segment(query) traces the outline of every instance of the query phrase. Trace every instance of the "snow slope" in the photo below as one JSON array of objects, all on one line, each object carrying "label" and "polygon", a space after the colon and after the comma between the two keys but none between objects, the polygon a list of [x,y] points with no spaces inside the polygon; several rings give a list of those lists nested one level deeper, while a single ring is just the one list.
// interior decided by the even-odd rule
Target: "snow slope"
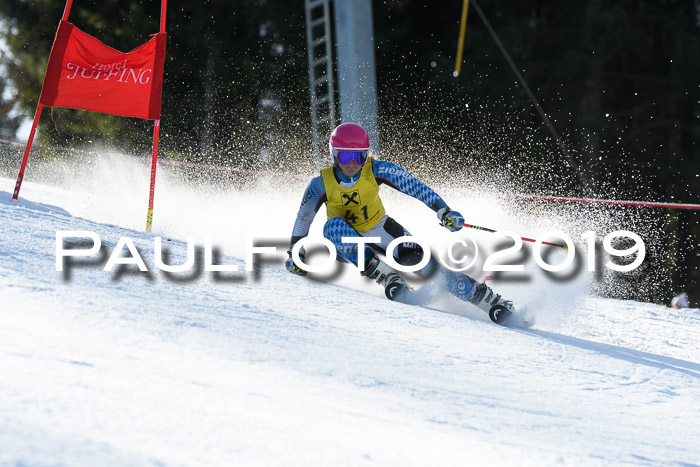
[{"label": "snow slope", "polygon": [[[25,181],[19,204],[9,201],[15,180],[0,179],[0,465],[536,465],[700,465],[700,310],[675,310],[656,305],[588,297],[582,282],[493,284],[509,292],[537,318],[531,330],[502,328],[487,321],[481,312],[451,299],[438,299],[432,309],[388,302],[377,288],[346,268],[325,283],[289,275],[272,255],[253,272],[244,272],[245,236],[260,229],[277,233],[280,253],[284,251],[304,182],[264,183],[255,191],[218,190],[206,193],[171,179],[166,171],[159,172],[154,234],[164,236],[174,264],[184,263],[187,237],[211,237],[222,249],[221,263],[241,266],[238,273],[189,272],[170,276],[154,268],[153,236],[142,233],[148,168],[118,159],[110,160],[109,175],[96,164],[93,175],[52,186]],[[109,254],[124,235],[134,240],[151,272],[145,274],[132,267],[103,272],[104,258],[75,264],[62,273],[54,269],[57,230],[88,230],[98,233]],[[388,210],[419,234],[438,235],[432,212],[386,193]],[[451,193],[454,204],[471,202]],[[474,209],[474,217],[495,215]]]}]

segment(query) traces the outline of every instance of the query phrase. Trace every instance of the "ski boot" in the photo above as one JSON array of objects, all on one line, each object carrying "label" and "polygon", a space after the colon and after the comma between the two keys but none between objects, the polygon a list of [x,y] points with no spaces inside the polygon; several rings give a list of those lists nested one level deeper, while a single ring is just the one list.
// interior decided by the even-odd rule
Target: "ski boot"
[{"label": "ski boot", "polygon": [[406,282],[399,276],[400,275],[384,262],[375,254],[372,258],[370,258],[362,275],[369,277],[385,288],[385,295],[391,300],[395,300],[406,293],[410,288]]},{"label": "ski boot", "polygon": [[484,284],[475,284],[473,294],[469,301],[487,313],[490,319],[495,323],[502,324],[516,311],[513,306],[511,301],[504,300],[500,295],[494,293],[491,288]]}]

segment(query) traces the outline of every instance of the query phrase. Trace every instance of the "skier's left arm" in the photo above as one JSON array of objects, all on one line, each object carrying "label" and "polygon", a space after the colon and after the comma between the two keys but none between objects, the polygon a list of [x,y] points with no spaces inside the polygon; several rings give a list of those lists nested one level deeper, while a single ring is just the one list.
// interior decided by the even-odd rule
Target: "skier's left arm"
[{"label": "skier's left arm", "polygon": [[459,212],[451,210],[440,196],[431,188],[419,180],[409,172],[393,163],[386,161],[382,161],[372,160],[372,166],[375,178],[379,184],[386,184],[399,191],[415,198],[422,202],[435,211],[441,224],[448,229],[452,231],[460,230],[464,224],[464,218]]}]

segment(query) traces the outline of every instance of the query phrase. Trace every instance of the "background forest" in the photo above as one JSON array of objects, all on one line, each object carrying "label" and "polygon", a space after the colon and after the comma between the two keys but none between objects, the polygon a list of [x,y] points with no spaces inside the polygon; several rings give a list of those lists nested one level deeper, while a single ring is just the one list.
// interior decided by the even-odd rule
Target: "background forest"
[{"label": "background forest", "polygon": [[[562,151],[516,78],[473,6],[469,14],[461,75],[453,76],[462,1],[373,1],[379,108],[381,157],[406,166],[428,180],[446,181],[471,176],[500,181],[514,193],[700,203],[700,2],[696,0],[619,1],[585,0],[564,3],[552,0],[482,0],[478,3],[567,147]],[[310,115],[303,0],[210,0],[183,2],[170,0],[167,19],[168,47],[163,94],[161,157],[229,166],[311,173]],[[0,138],[12,141],[22,120],[33,117],[51,44],[65,4],[60,0],[4,0],[0,4],[0,36],[4,43],[0,60]],[[696,307],[700,296],[700,212],[630,208],[630,213],[658,232],[656,246],[650,249],[650,266],[664,264],[663,287],[632,286],[615,296],[667,302],[671,294],[688,290]],[[79,148],[106,145],[131,154],[150,154],[152,122],[60,108],[41,116],[39,145]],[[118,50],[129,51],[159,30],[159,0],[75,0],[68,21]],[[4,152],[11,151],[19,166],[21,148],[5,145]]]}]

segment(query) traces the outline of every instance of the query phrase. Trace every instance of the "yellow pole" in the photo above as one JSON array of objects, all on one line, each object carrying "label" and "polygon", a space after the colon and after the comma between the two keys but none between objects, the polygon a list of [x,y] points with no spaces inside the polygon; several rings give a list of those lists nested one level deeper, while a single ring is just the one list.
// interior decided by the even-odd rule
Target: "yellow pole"
[{"label": "yellow pole", "polygon": [[461,66],[465,33],[466,31],[467,16],[469,3],[469,0],[464,0],[461,19],[459,39],[458,40],[458,46],[455,66],[455,70],[452,76],[456,77],[460,74],[461,70]]}]

